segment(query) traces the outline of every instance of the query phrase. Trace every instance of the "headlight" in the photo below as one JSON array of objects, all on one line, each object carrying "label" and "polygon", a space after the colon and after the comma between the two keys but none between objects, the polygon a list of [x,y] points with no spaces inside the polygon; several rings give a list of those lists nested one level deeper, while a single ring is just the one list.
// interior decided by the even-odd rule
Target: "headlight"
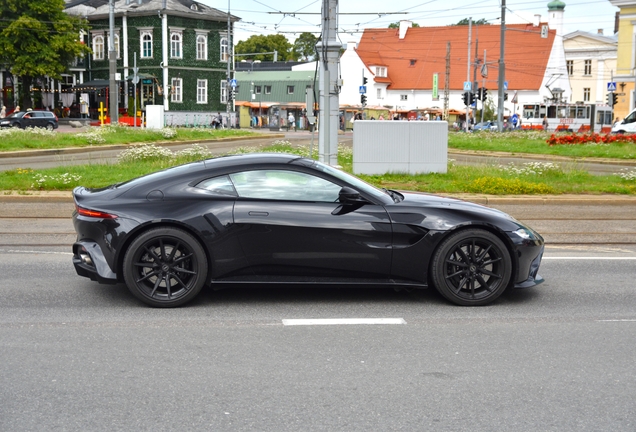
[{"label": "headlight", "polygon": [[537,238],[532,230],[524,228],[520,228],[515,231],[512,232],[520,237],[520,238],[528,240],[536,240]]}]

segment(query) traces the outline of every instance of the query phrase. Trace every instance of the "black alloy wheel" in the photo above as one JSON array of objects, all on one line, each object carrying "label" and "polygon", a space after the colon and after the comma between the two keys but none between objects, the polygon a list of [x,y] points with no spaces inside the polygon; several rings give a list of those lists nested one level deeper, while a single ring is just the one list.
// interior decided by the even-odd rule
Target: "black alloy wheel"
[{"label": "black alloy wheel", "polygon": [[194,298],[200,292],[206,281],[208,267],[206,254],[197,240],[187,232],[174,228],[167,227],[152,229],[145,232],[135,239],[127,250],[124,260],[124,279],[129,289],[137,298],[154,307],[175,307],[186,303]]},{"label": "black alloy wheel", "polygon": [[500,296],[505,290],[511,278],[512,264],[509,252],[502,241],[493,233],[480,229],[466,229],[452,235],[440,244],[433,257],[431,268],[431,276],[435,287],[446,299],[458,305],[475,306],[488,304]]}]

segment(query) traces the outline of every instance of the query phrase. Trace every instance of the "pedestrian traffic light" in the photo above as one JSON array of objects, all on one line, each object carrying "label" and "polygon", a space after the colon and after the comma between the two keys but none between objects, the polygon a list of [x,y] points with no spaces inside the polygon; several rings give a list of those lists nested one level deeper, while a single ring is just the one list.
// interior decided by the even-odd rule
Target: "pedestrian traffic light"
[{"label": "pedestrian traffic light", "polygon": [[362,106],[366,106],[367,98],[365,94],[362,94],[360,99],[361,101]]},{"label": "pedestrian traffic light", "polygon": [[470,103],[470,99],[469,92],[464,92],[462,97],[463,99],[464,105],[468,106]]}]

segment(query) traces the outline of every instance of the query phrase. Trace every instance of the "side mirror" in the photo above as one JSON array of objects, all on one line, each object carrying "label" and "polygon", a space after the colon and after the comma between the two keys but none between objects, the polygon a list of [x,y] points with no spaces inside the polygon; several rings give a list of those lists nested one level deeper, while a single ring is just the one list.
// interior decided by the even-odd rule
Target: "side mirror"
[{"label": "side mirror", "polygon": [[349,187],[346,186],[340,189],[339,196],[339,202],[344,203],[361,203],[367,201],[362,197],[361,197],[359,192]]}]

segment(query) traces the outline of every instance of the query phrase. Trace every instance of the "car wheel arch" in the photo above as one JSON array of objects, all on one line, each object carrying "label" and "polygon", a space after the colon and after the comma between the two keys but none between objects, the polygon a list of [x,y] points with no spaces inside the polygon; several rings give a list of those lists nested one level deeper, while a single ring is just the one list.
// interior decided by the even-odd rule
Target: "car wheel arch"
[{"label": "car wheel arch", "polygon": [[124,242],[117,248],[117,252],[115,260],[116,264],[116,271],[118,282],[124,282],[123,276],[124,260],[126,253],[133,242],[142,234],[150,230],[160,228],[175,228],[184,231],[193,236],[205,252],[208,265],[208,272],[210,271],[212,264],[212,254],[205,243],[201,240],[201,236],[199,232],[188,225],[175,221],[166,221],[152,222],[152,221],[140,225],[130,232]]}]

